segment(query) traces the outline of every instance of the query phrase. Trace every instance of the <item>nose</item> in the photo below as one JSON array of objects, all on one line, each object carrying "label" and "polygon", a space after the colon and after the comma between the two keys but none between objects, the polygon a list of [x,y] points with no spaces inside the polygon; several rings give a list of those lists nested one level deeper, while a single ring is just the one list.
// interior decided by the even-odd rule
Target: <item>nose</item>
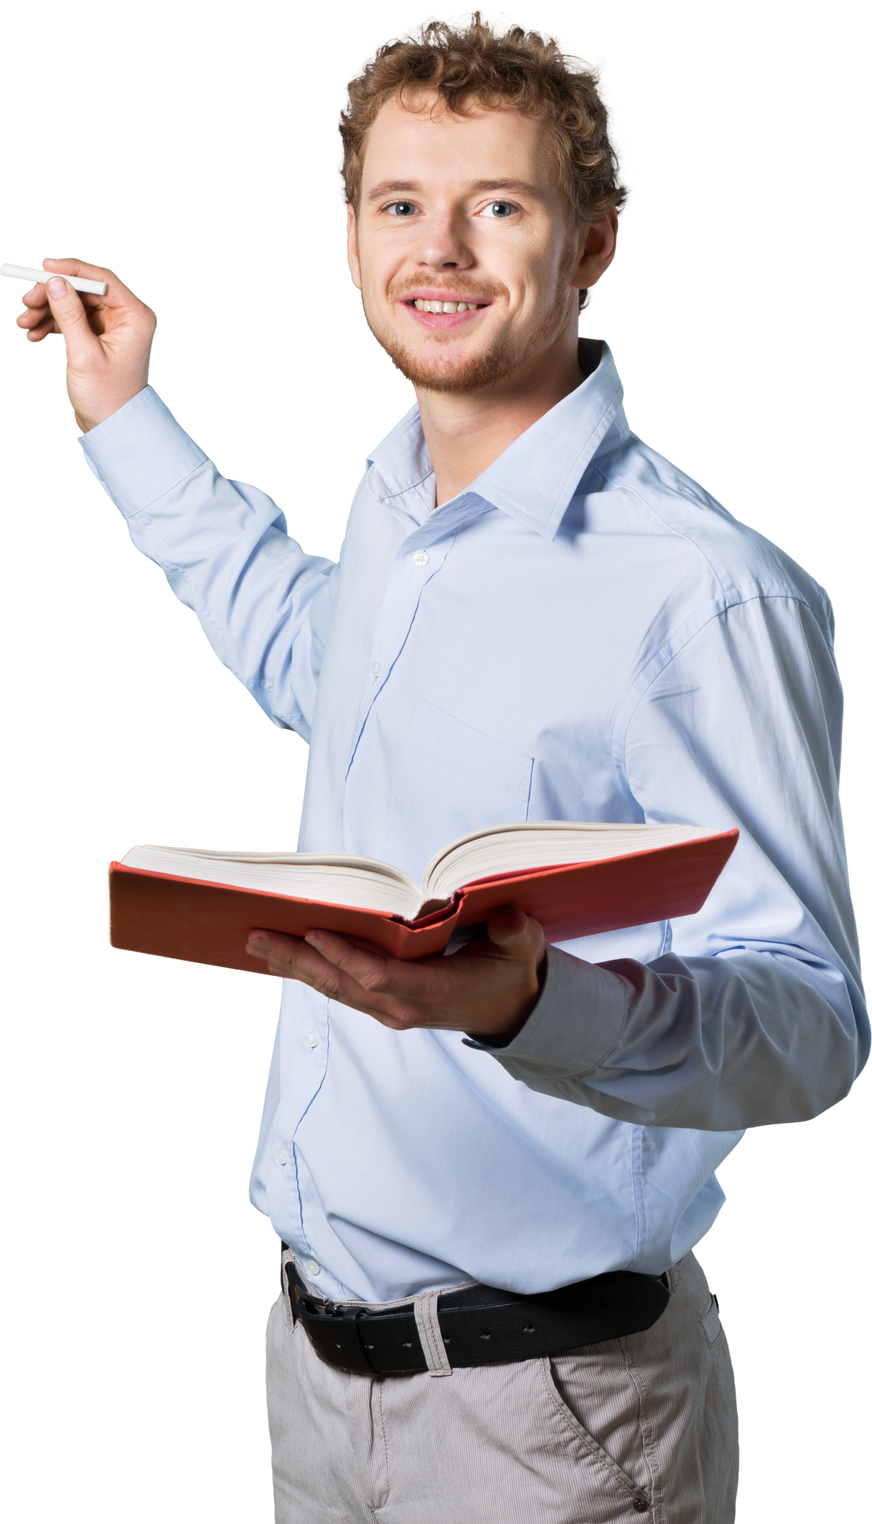
[{"label": "nose", "polygon": [[467,269],[473,264],[473,256],[465,238],[462,218],[450,209],[434,213],[427,218],[417,252],[418,262],[434,269]]}]

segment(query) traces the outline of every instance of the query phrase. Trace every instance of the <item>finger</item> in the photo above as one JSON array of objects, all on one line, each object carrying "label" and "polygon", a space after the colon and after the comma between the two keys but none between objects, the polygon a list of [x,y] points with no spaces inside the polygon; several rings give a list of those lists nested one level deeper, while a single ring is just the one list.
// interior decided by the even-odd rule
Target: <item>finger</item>
[{"label": "finger", "polygon": [[295,977],[324,979],[328,974],[335,975],[331,982],[332,988],[338,988],[335,978],[338,968],[344,968],[357,981],[358,973],[351,971],[371,972],[370,965],[378,961],[331,931],[310,932],[306,937],[285,936],[277,931],[249,931],[247,950],[259,957],[266,957],[282,968],[293,969]]},{"label": "finger", "polygon": [[302,939],[279,933],[257,929],[249,932],[245,953],[266,961],[280,962],[290,967],[293,963],[296,951],[305,947]]},{"label": "finger", "polygon": [[21,340],[27,344],[44,344],[50,338],[59,337],[59,330],[54,319],[46,319],[45,323],[38,323],[37,328],[21,328]]},{"label": "finger", "polygon": [[374,1014],[395,1016],[398,1025],[412,1025],[424,1009],[438,1010],[455,992],[456,979],[449,961],[442,956],[405,960],[393,958],[373,947],[339,937],[334,933],[319,930],[308,934],[306,940],[321,950],[322,955],[353,982],[359,1001],[366,1000],[366,1008]]},{"label": "finger", "polygon": [[17,325],[25,330],[28,338],[35,338],[40,339],[53,332],[58,333],[60,332],[50,309],[47,305],[35,312],[21,314],[17,319]]},{"label": "finger", "polygon": [[[270,969],[286,978],[298,978],[330,999],[364,1012],[389,1026],[408,1027],[419,1012],[416,1007],[403,1004],[407,996],[418,1002],[426,999],[432,976],[419,966],[386,957],[381,951],[372,952],[332,931],[312,930],[307,936],[317,936],[323,951],[316,951],[312,943],[295,937],[281,937],[274,933],[260,933],[274,945]],[[284,950],[276,961],[277,945],[287,942],[296,943],[290,962],[285,962]],[[444,959],[433,960],[444,975]]]},{"label": "finger", "polygon": [[49,308],[49,299],[42,287],[27,287],[20,295],[21,311],[32,317],[41,317]]},{"label": "finger", "polygon": [[267,962],[271,972],[302,980],[333,998],[341,998],[339,992],[348,983],[340,972],[302,939],[278,932],[255,929],[249,933],[246,953]]},{"label": "finger", "polygon": [[37,282],[31,287],[24,288],[20,295],[21,308],[12,320],[13,325],[29,337],[30,343],[42,340],[57,332],[49,303],[49,294],[44,286]]},{"label": "finger", "polygon": [[367,991],[376,994],[386,991],[390,982],[390,966],[400,961],[390,959],[361,947],[332,932],[310,929],[305,938],[306,943],[315,949],[333,966],[346,973]]},{"label": "finger", "polygon": [[110,278],[119,285],[120,283],[112,271],[102,267],[97,267],[73,257],[55,258],[48,257],[43,259],[43,268],[49,267],[63,275],[78,276],[87,279],[108,283]]},{"label": "finger", "polygon": [[530,921],[518,905],[507,905],[498,908],[491,915],[488,922],[488,937],[491,942],[507,949],[511,948],[512,944],[520,942],[526,937]]}]

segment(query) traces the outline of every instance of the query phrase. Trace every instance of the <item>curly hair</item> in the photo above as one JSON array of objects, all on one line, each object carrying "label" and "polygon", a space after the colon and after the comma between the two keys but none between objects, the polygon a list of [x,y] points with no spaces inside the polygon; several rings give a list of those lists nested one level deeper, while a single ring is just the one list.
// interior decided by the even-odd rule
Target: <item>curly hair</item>
[{"label": "curly hair", "polygon": [[581,224],[623,206],[628,192],[618,181],[618,160],[608,134],[608,113],[599,95],[597,73],[561,52],[555,40],[515,27],[499,37],[476,10],[468,26],[459,30],[442,21],[430,21],[413,37],[386,43],[348,87],[348,106],[341,114],[340,129],[344,151],[343,173],[346,202],[358,207],[367,134],[379,111],[389,99],[422,90],[433,91],[450,111],[463,115],[471,105],[494,107],[507,104],[544,124],[562,184],[574,216]]}]

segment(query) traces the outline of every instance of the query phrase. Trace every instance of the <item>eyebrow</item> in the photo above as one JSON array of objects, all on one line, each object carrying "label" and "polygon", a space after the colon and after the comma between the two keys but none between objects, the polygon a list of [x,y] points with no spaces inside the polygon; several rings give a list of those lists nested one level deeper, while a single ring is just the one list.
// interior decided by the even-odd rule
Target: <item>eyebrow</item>
[{"label": "eyebrow", "polygon": [[[474,192],[509,191],[514,190],[537,200],[542,199],[540,191],[532,184],[514,179],[495,179],[491,180],[479,180],[471,183],[469,189]],[[395,180],[381,182],[370,191],[368,198],[370,202],[377,201],[390,194],[414,194],[422,189],[420,182]]]}]

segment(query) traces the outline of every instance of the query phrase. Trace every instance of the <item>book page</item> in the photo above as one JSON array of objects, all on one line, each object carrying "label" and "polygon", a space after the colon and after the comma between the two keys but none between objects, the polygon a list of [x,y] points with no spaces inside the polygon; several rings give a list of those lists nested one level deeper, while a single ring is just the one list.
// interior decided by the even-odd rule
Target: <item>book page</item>
[{"label": "book page", "polygon": [[512,823],[473,833],[456,840],[436,854],[428,866],[424,879],[424,894],[435,899],[448,898],[457,889],[478,880],[500,874],[545,867],[600,860],[710,836],[717,833],[712,828],[681,825],[657,825],[625,823],[582,823],[548,821]]},{"label": "book page", "polygon": [[124,866],[236,887],[361,908],[413,918],[423,898],[420,886],[404,872],[380,861],[347,854],[224,852],[142,845],[130,850],[122,860]]}]

